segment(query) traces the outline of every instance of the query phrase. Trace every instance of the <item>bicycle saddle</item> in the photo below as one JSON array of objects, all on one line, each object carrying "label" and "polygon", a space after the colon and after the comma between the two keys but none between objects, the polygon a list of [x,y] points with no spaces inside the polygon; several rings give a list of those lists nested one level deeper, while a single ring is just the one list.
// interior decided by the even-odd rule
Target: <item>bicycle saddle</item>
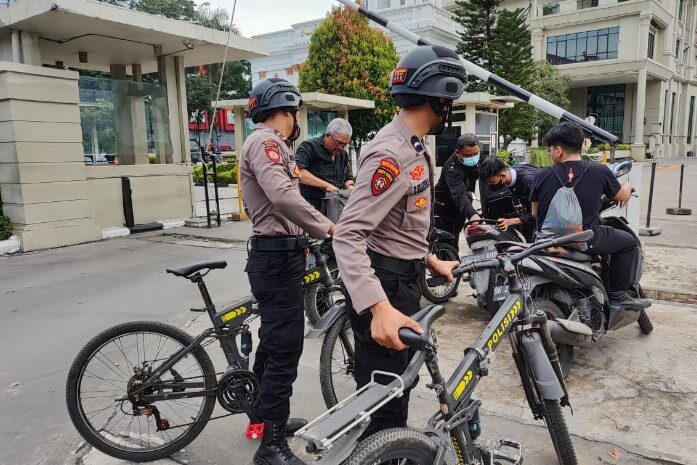
[{"label": "bicycle saddle", "polygon": [[227,261],[215,261],[211,262],[206,262],[183,267],[179,268],[170,269],[166,269],[166,272],[172,274],[176,276],[189,278],[195,273],[201,270],[208,269],[212,270],[215,269],[224,269],[227,265]]},{"label": "bicycle saddle", "polygon": [[444,305],[430,305],[423,308],[411,317],[414,320],[422,327],[422,334],[419,334],[408,328],[403,328],[399,330],[399,336],[401,341],[413,349],[420,350],[425,348],[429,341],[431,326],[434,321],[446,313]]}]

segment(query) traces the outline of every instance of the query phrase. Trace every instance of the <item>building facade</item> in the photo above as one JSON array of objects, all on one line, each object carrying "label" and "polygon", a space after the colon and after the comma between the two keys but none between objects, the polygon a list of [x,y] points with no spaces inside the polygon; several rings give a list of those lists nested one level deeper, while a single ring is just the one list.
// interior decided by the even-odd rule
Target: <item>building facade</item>
[{"label": "building facade", "polygon": [[528,23],[531,29],[534,59],[547,61],[572,78],[570,88],[571,112],[582,117],[592,114],[598,115],[598,125],[620,137],[623,143],[632,144],[632,157],[643,158],[647,152],[656,158],[694,155],[697,143],[694,125],[695,99],[697,95],[697,63],[695,3],[689,0],[534,0],[530,3],[519,0],[508,0],[503,5],[506,9],[529,8]]}]

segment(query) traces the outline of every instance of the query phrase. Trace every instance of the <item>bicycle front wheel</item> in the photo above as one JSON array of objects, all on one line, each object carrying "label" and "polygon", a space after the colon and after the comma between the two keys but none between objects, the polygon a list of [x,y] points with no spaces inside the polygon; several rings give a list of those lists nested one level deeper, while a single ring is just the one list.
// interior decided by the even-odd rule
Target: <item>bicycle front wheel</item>
[{"label": "bicycle front wheel", "polygon": [[424,433],[408,428],[391,428],[374,434],[360,442],[343,465],[391,465],[395,464],[406,465],[432,465],[435,461],[437,449],[433,440]]},{"label": "bicycle front wheel", "polygon": [[558,400],[544,400],[543,408],[545,413],[544,420],[555,448],[555,451],[560,465],[577,465],[578,463],[568,429],[564,417],[562,408]]},{"label": "bicycle front wheel", "polygon": [[343,314],[333,324],[324,338],[320,356],[320,383],[323,396],[326,406],[330,408],[353,393],[356,389],[354,370],[354,340],[350,322],[347,315]]},{"label": "bicycle front wheel", "polygon": [[181,351],[193,341],[192,337],[178,328],[158,322],[140,321],[125,323],[111,328],[94,337],[80,352],[70,368],[66,385],[66,398],[69,415],[75,427],[87,442],[107,455],[127,461],[144,462],[165,458],[180,450],[192,441],[203,429],[210,418],[215,404],[215,394],[149,401],[147,396],[216,388],[216,376],[212,362],[203,348],[199,347],[176,363],[146,388],[144,384],[171,356]]}]

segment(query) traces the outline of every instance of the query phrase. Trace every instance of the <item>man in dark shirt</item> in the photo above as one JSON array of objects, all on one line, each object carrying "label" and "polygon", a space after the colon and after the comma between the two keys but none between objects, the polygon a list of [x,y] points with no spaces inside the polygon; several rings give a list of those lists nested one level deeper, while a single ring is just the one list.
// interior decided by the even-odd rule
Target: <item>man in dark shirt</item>
[{"label": "man in dark shirt", "polygon": [[345,150],[350,140],[352,133],[351,125],[345,119],[337,118],[329,122],[325,134],[318,138],[305,141],[299,145],[295,155],[300,183],[300,194],[319,211],[326,193],[342,189],[352,189],[354,184],[348,161],[348,155]]},{"label": "man in dark shirt", "polygon": [[[612,304],[633,308],[644,308],[649,303],[641,299],[634,299],[627,292],[631,285],[631,270],[639,252],[635,238],[629,233],[606,226],[599,226],[599,215],[602,204],[601,195],[605,195],[624,205],[630,200],[633,186],[628,182],[621,186],[607,166],[593,162],[581,161],[581,151],[584,140],[583,130],[577,125],[566,122],[553,127],[544,138],[544,143],[548,148],[554,165],[539,171],[530,196],[532,204],[532,212],[537,218],[538,229],[543,225],[551,202],[559,188],[573,186],[582,211],[584,230],[594,230],[595,236],[589,244],[589,253],[610,256],[609,282],[609,297]],[[560,179],[566,183],[563,187]]]},{"label": "man in dark shirt", "polygon": [[450,232],[458,239],[466,221],[480,219],[478,214],[471,202],[479,172],[480,148],[479,141],[476,135],[468,133],[460,136],[457,141],[457,148],[454,154],[443,165],[440,177],[435,189],[435,227]]},{"label": "man in dark shirt", "polygon": [[480,182],[487,185],[487,194],[482,196],[482,210],[484,217],[498,219],[498,226],[503,232],[513,227],[522,233],[527,242],[531,242],[536,223],[535,219],[531,212],[530,195],[539,169],[529,164],[519,164],[514,167],[510,167],[497,156],[487,157],[480,167]]}]

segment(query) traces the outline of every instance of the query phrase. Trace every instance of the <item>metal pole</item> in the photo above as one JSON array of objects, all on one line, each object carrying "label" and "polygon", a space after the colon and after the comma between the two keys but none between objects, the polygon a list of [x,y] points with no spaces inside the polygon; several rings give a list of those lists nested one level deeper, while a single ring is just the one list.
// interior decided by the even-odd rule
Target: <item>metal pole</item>
[{"label": "metal pole", "polygon": [[216,208],[216,218],[217,226],[221,226],[220,208],[218,186],[217,168],[216,159],[216,155],[215,151],[212,155],[213,176],[214,186],[214,193]]},{"label": "metal pole", "polygon": [[208,181],[207,161],[205,158],[205,154],[201,146],[198,147],[201,149],[202,166],[204,185],[205,197],[206,211],[207,223],[207,227],[209,228],[211,227],[210,208],[209,202]]},{"label": "metal pole", "polygon": [[684,169],[685,167],[684,162],[681,166],[680,176],[679,189],[678,210],[682,210],[682,201],[683,189]]},{"label": "metal pole", "polygon": [[649,195],[648,204],[647,218],[646,223],[646,229],[649,229],[650,227],[651,214],[653,197],[655,177],[656,168],[656,164],[655,160],[652,164]]},{"label": "metal pole", "polygon": [[[529,92],[514,84],[496,75],[461,57],[462,64],[467,72],[488,83],[506,92],[519,98],[534,107],[562,121],[572,122],[579,125],[586,131],[591,133],[597,138],[611,145],[618,141],[618,137],[592,124],[538,96]],[[397,24],[388,20],[383,16],[360,5],[351,0],[337,0],[342,4],[411,42],[417,45],[425,45],[430,46],[434,44]]]}]

